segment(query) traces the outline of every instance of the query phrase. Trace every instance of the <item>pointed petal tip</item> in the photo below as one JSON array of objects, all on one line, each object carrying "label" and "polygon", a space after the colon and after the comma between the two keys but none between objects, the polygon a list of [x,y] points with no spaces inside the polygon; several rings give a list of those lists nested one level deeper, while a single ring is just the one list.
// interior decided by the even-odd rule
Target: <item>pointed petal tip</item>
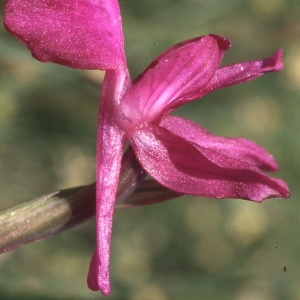
[{"label": "pointed petal tip", "polygon": [[109,277],[107,276],[106,275],[103,279],[103,275],[100,269],[100,267],[97,256],[97,252],[95,251],[92,258],[90,263],[89,270],[87,278],[87,284],[89,289],[93,291],[98,291],[100,290],[103,295],[107,296],[109,295],[111,290],[110,286]]},{"label": "pointed petal tip", "polygon": [[287,185],[284,181],[280,180],[279,180],[281,185],[281,189],[279,198],[286,199],[286,198],[290,198],[291,195],[289,189]]},{"label": "pointed petal tip", "polygon": [[97,284],[96,286],[92,284],[89,280],[88,283],[88,288],[91,290],[95,292],[100,291],[104,296],[108,296],[110,293],[111,292],[110,285],[109,283],[100,283],[99,285]]},{"label": "pointed petal tip", "polygon": [[110,285],[109,283],[103,284],[103,283],[96,286],[90,285],[90,282],[88,282],[88,288],[93,291],[95,292],[100,291],[104,296],[108,296],[110,293],[111,292]]},{"label": "pointed petal tip", "polygon": [[282,60],[282,57],[283,49],[279,49],[275,54],[268,58],[264,60],[263,61],[262,67],[266,69],[265,71],[267,72],[270,71],[279,71],[283,69],[284,67]]},{"label": "pointed petal tip", "polygon": [[110,294],[111,290],[109,280],[101,280],[99,277],[99,283],[98,281],[98,277],[91,276],[89,272],[89,274],[87,280],[87,284],[89,289],[95,292],[100,291],[104,296],[108,296]]},{"label": "pointed petal tip", "polygon": [[277,172],[279,168],[279,167],[275,159],[271,154],[269,157],[270,158],[265,160],[267,161],[262,162],[260,166],[259,164],[258,167],[262,170],[268,171],[271,172]]},{"label": "pointed petal tip", "polygon": [[263,202],[264,200],[273,199],[286,199],[290,197],[290,192],[288,187],[286,183],[282,180],[275,178],[273,178],[273,180],[277,186],[272,188],[270,191],[265,193],[265,195],[256,199],[253,200],[256,202]]},{"label": "pointed petal tip", "polygon": [[213,34],[209,34],[210,37],[213,37],[217,41],[219,48],[223,50],[223,51],[227,51],[231,46],[231,44],[230,40],[224,37],[218,36],[220,35]]},{"label": "pointed petal tip", "polygon": [[111,290],[110,287],[110,283],[108,282],[104,282],[102,281],[99,285],[100,290],[101,292],[104,296],[108,296],[109,295]]}]

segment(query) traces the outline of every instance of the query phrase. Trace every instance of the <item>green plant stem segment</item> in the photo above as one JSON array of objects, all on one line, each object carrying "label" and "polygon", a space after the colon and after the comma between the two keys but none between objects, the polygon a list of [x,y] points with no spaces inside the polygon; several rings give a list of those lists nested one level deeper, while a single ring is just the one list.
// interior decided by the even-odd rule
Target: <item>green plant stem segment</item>
[{"label": "green plant stem segment", "polygon": [[[95,183],[89,185],[71,188],[62,190],[27,201],[0,212],[0,254],[18,248],[27,244],[48,238],[64,230],[69,229],[86,221],[95,215],[95,198],[96,196]],[[181,196],[181,195],[162,186],[153,180],[144,180],[146,174],[137,161],[131,148],[129,148],[123,156],[121,173],[116,202],[116,209],[120,209],[157,203]]]}]

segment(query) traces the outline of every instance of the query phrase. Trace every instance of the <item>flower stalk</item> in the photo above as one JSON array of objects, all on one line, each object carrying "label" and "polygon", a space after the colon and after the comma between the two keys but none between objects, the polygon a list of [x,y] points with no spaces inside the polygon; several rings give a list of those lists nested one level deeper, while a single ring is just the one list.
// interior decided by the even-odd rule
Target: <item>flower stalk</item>
[{"label": "flower stalk", "polygon": [[[79,225],[94,217],[96,212],[95,202],[96,196],[96,188],[95,183],[87,185],[71,188],[58,191],[38,197],[7,209],[0,212],[0,254],[18,248],[27,244],[48,238],[63,231]],[[123,154],[120,179],[119,181],[115,209],[120,209],[139,206],[161,202],[180,196],[181,195],[165,188],[152,180],[144,180],[146,174],[136,159],[131,147]]]}]

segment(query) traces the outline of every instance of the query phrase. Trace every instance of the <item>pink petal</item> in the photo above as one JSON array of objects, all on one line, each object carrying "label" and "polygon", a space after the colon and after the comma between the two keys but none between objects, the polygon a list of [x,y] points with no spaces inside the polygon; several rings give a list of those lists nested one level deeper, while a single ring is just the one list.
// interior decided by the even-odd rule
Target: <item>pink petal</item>
[{"label": "pink petal", "polygon": [[126,73],[115,71],[107,71],[104,80],[102,88],[99,116],[97,139],[96,170],[96,229],[97,233],[96,252],[95,256],[91,262],[88,278],[88,285],[93,290],[100,290],[105,295],[110,294],[109,271],[110,241],[111,239],[113,214],[121,165],[121,161],[124,143],[123,138],[123,133],[115,123],[115,107],[122,96],[125,90],[129,85]]},{"label": "pink petal", "polygon": [[124,46],[118,0],[10,0],[6,3],[5,12],[5,27],[31,50],[33,57],[43,62],[53,62],[75,68],[86,69],[117,69],[125,65]]},{"label": "pink petal", "polygon": [[281,180],[269,177],[260,172],[259,169],[243,161],[232,158],[210,149],[206,149],[200,146],[194,147],[191,143],[180,137],[161,127],[151,125],[142,127],[133,134],[131,138],[131,143],[135,151],[137,158],[146,171],[156,180],[165,186],[180,193],[216,198],[237,198],[248,199],[260,202],[265,199],[272,198],[284,198],[289,197],[289,192],[285,183]]},{"label": "pink petal", "polygon": [[165,107],[171,103],[177,98],[182,96],[192,86],[197,86],[201,91],[208,83],[214,74],[225,51],[229,48],[230,44],[228,40],[214,35],[201,37],[186,41],[172,47],[157,57],[150,65],[134,82],[133,86],[122,100],[121,107],[125,115],[135,124],[146,122],[151,122],[159,119],[166,112]]},{"label": "pink petal", "polygon": [[87,283],[90,290],[91,289],[93,291],[97,291],[99,290],[98,277],[98,272],[99,264],[97,251],[95,251],[92,257],[90,264],[89,271],[87,279]]},{"label": "pink petal", "polygon": [[[122,154],[122,145],[120,137],[121,137],[117,129],[112,127],[107,135],[111,135],[111,140],[107,139],[104,141],[101,153],[97,153],[97,170],[96,193],[96,231],[97,235],[96,250],[96,257],[92,260],[88,278],[89,287],[93,290],[100,290],[104,295],[108,295],[110,293],[109,272],[110,242],[111,241],[113,214],[116,194],[117,185],[119,177],[120,165]],[[106,151],[109,149],[113,149],[113,151]]]},{"label": "pink petal", "polygon": [[263,170],[272,171],[278,171],[278,166],[274,158],[265,149],[251,141],[243,138],[226,138],[213,135],[197,124],[187,119],[179,117],[168,116],[159,124],[162,126],[177,135],[182,137],[187,140],[193,142],[202,147],[221,152],[224,155],[237,159],[245,161]]},{"label": "pink petal", "polygon": [[[282,59],[282,49],[280,49],[272,56],[266,59],[262,60],[246,62],[238,63],[226,66],[221,68],[216,71],[213,77],[207,86],[202,90],[197,90],[196,86],[191,88],[188,95],[185,96],[190,99],[194,99],[199,98],[213,91],[233,85],[247,82],[263,75],[268,72],[274,72],[282,70],[283,66]],[[178,98],[177,101],[181,101]]]}]

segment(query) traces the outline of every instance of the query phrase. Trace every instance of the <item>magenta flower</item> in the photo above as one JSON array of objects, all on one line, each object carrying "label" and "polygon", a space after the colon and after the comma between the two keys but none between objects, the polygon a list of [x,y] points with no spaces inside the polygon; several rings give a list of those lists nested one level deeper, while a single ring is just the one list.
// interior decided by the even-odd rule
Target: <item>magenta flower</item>
[{"label": "magenta flower", "polygon": [[5,15],[5,27],[30,49],[34,57],[40,61],[60,63],[69,67],[84,69],[98,69],[107,70],[102,89],[98,125],[97,148],[97,194],[96,207],[97,236],[96,249],[90,265],[88,284],[92,290],[99,290],[106,295],[110,293],[109,274],[109,253],[115,197],[120,168],[120,164],[125,142],[129,140],[141,165],[156,180],[168,188],[180,193],[215,198],[237,198],[248,199],[260,202],[266,198],[289,198],[289,191],[285,183],[279,179],[272,178],[264,174],[259,169],[277,171],[277,165],[273,157],[262,148],[249,140],[238,138],[225,138],[213,136],[198,125],[186,119],[169,116],[172,111],[180,106],[215,90],[254,79],[268,72],[281,70],[283,66],[281,59],[281,50],[271,57],[263,60],[239,63],[219,68],[223,56],[230,46],[230,41],[216,35],[211,35],[195,38],[174,46],[157,57],[142,74],[131,83],[126,63],[119,8],[117,0],[9,0],[6,6]]}]

